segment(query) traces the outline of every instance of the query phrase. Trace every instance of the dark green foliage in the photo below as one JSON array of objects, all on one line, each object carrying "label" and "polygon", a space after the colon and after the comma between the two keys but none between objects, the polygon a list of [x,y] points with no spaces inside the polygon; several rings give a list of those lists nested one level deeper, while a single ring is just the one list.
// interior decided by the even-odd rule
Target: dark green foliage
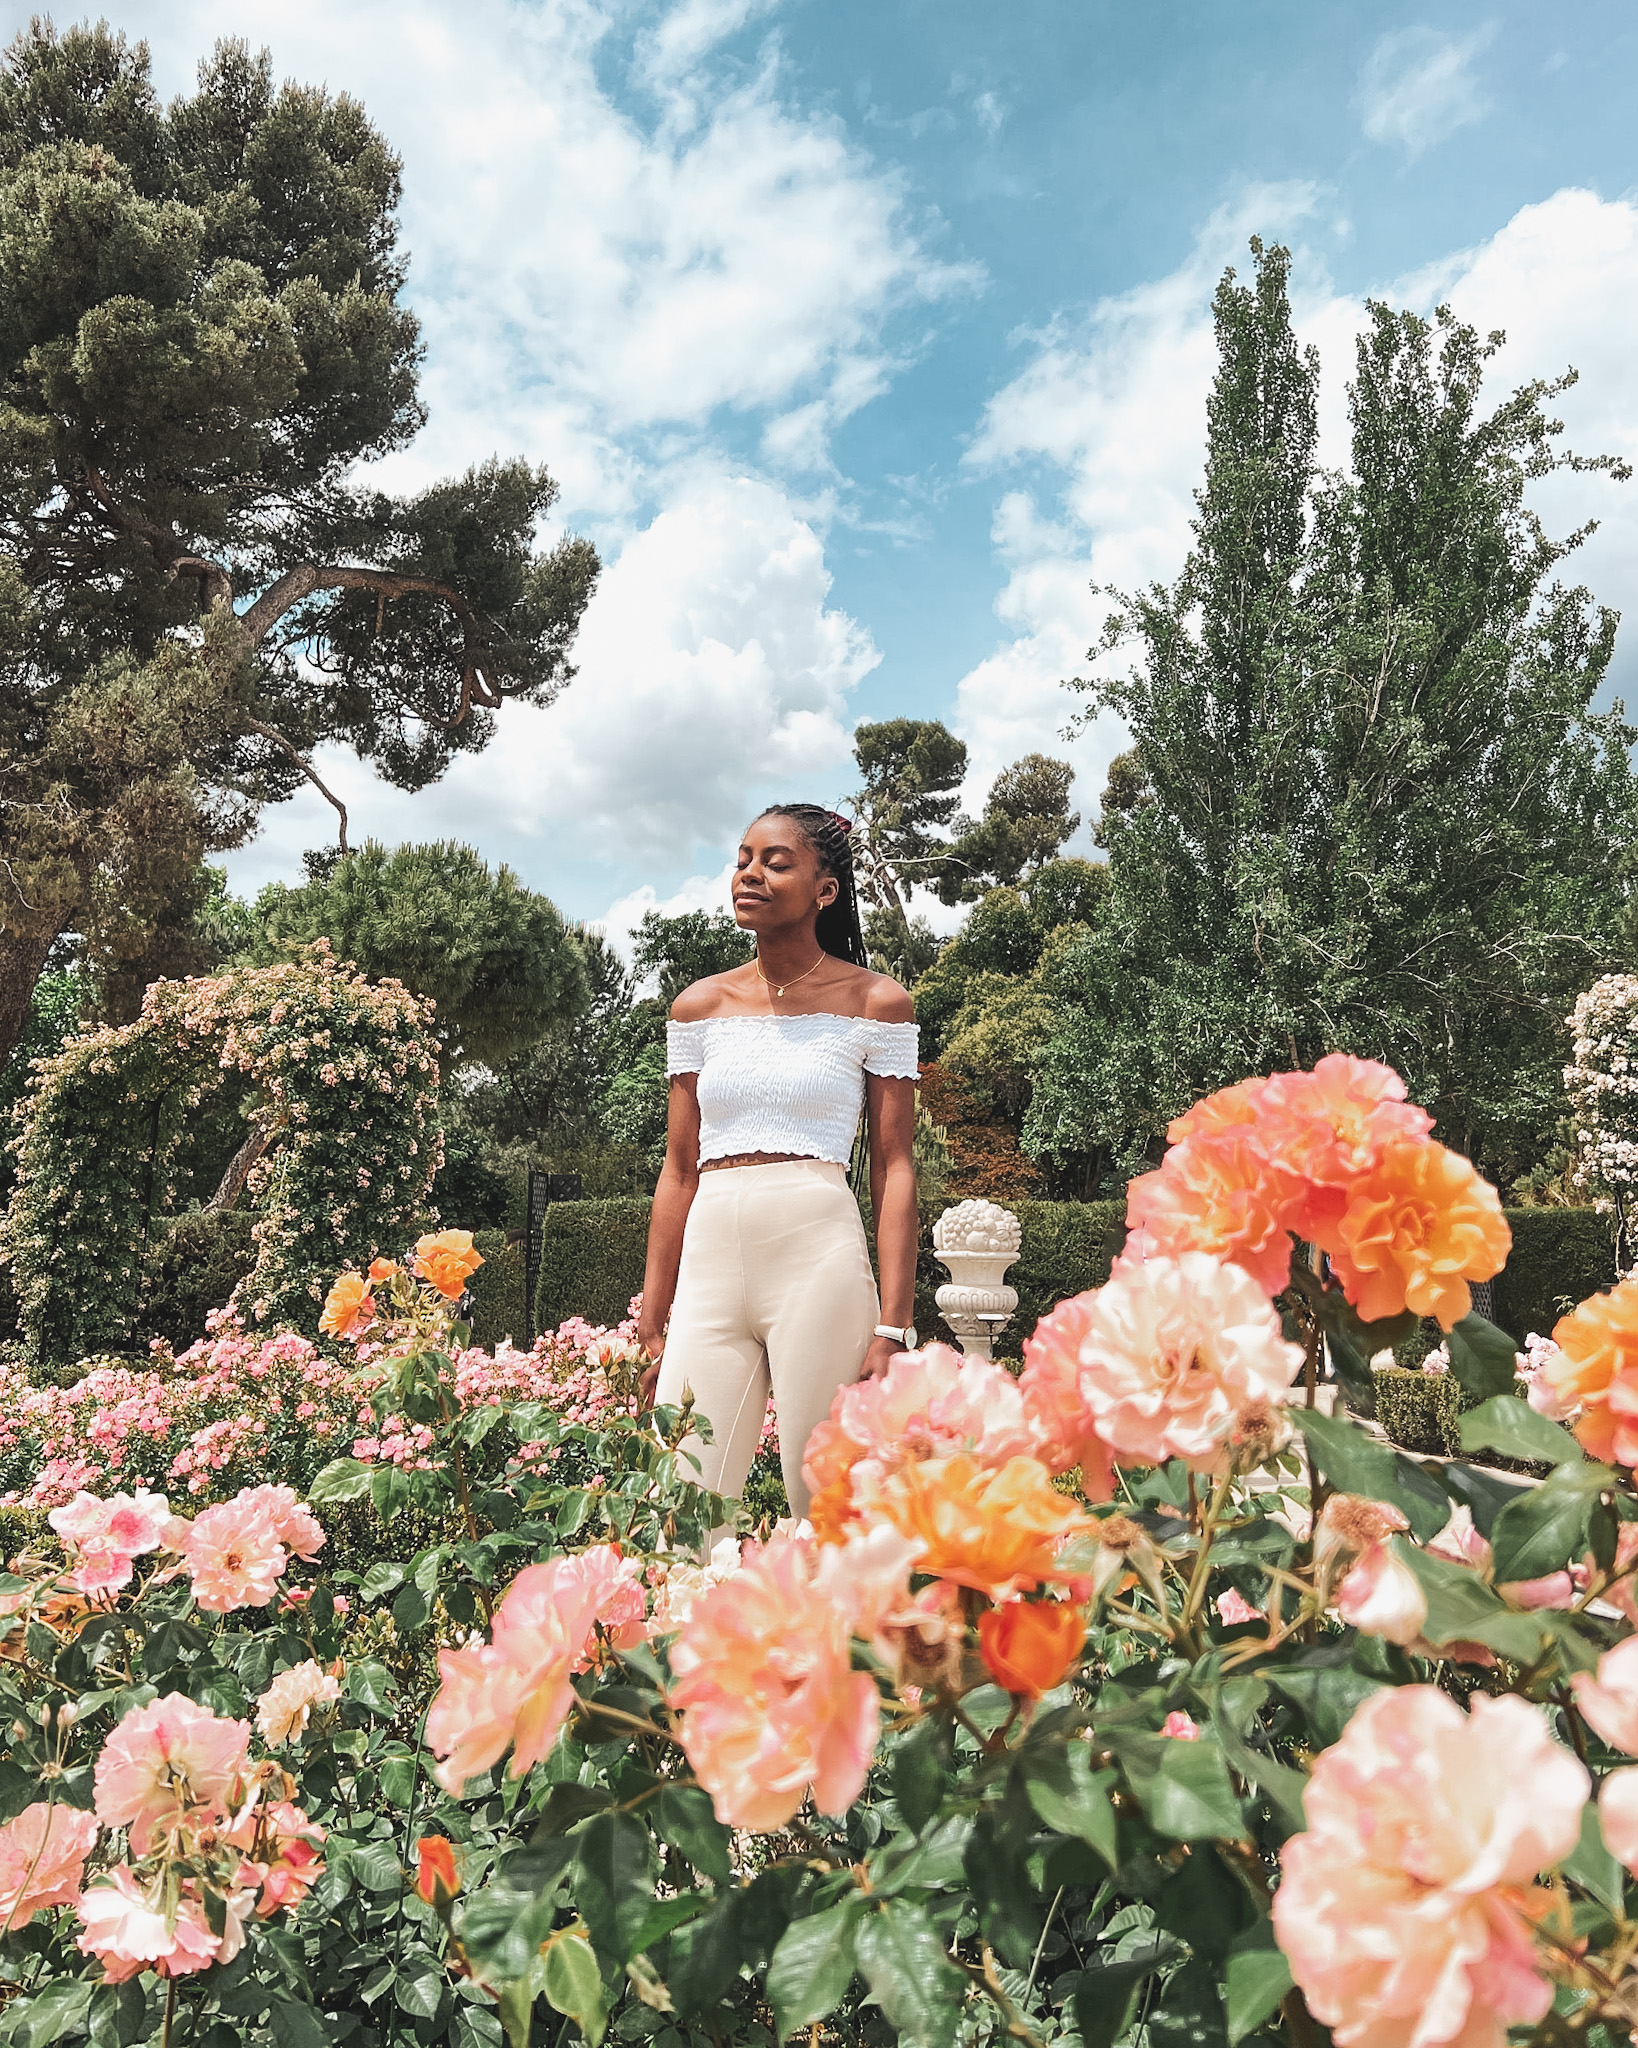
[{"label": "dark green foliage", "polygon": [[443,1050],[442,1067],[476,1060],[492,1066],[522,1052],[551,1028],[585,1010],[589,997],[583,957],[549,898],[525,888],[505,864],[492,871],[473,847],[453,841],[388,848],[371,841],[334,865],[326,879],[292,889],[276,884],[262,891],[254,909],[263,934],[253,953],[258,962],[280,958],[316,939],[328,939],[335,954],[375,979],[391,977],[437,1004],[435,1025]]},{"label": "dark green foliage", "polygon": [[725,912],[692,911],[668,918],[650,909],[634,930],[633,969],[638,982],[654,977],[658,1001],[667,1008],[690,984],[746,964],[755,952],[754,940]]},{"label": "dark green foliage", "polygon": [[921,1056],[925,1062],[939,1057],[943,1041],[983,975],[1022,979],[1037,969],[1051,935],[1063,925],[1094,925],[1105,884],[1105,869],[1086,860],[1051,860],[1019,887],[994,887],[980,898],[956,937],[947,943],[913,989],[917,1018],[921,1031]]},{"label": "dark green foliage", "polygon": [[1015,1205],[1023,1230],[1020,1257],[1005,1277],[1019,1294],[1019,1308],[1000,1339],[1002,1352],[1009,1356],[1020,1357],[1022,1341],[1058,1302],[1103,1284],[1124,1239],[1125,1200],[1084,1202],[1025,1200]]},{"label": "dark green foliage", "polygon": [[484,1133],[471,1117],[459,1085],[446,1082],[439,1095],[443,1129],[443,1159],[428,1195],[443,1227],[492,1230],[522,1224],[523,1216],[513,1177],[497,1169],[491,1162]]},{"label": "dark green foliage", "polygon": [[33,987],[24,1032],[0,1067],[0,1205],[8,1200],[15,1175],[14,1155],[7,1149],[14,1134],[13,1112],[30,1084],[33,1059],[49,1057],[60,1050],[64,1038],[78,1029],[84,992],[82,979],[72,971],[59,971],[43,975]]},{"label": "dark green foliage", "polygon": [[1521,1346],[1531,1332],[1547,1336],[1566,1309],[1613,1284],[1615,1277],[1613,1236],[1610,1219],[1588,1208],[1510,1208],[1505,1212],[1514,1240],[1506,1266],[1496,1281],[1493,1320],[1508,1331]]},{"label": "dark green foliage", "polygon": [[472,1344],[490,1351],[506,1337],[522,1350],[529,1342],[526,1294],[525,1246],[521,1238],[509,1244],[505,1228],[474,1231],[474,1245],[485,1261],[469,1281]]},{"label": "dark green foliage", "polygon": [[1042,1054],[1025,1138],[1036,1154],[1106,1158],[1125,1168],[1155,1154],[1167,1121],[1207,1091],[1254,1073],[1305,1066],[1337,1048],[1390,1061],[1438,1120],[1439,1134],[1503,1185],[1545,1155],[1560,1117],[1570,1004],[1618,949],[1619,875],[1638,820],[1625,716],[1593,711],[1614,649],[1615,616],[1558,578],[1574,544],[1548,538],[1525,502],[1529,482],[1565,468],[1617,468],[1564,455],[1548,410],[1564,382],[1529,384],[1485,416],[1480,390],[1495,347],[1441,311],[1432,322],[1372,304],[1350,388],[1351,468],[1335,477],[1315,466],[1318,359],[1295,342],[1287,297],[1288,253],[1255,245],[1255,278],[1224,277],[1215,300],[1219,354],[1193,552],[1178,582],[1124,600],[1107,646],[1136,641],[1138,666],[1083,686],[1130,727],[1134,756],[1103,824],[1110,882],[1103,914],[1062,984],[1063,1024]]},{"label": "dark green foliage", "polygon": [[224,1307],[238,1282],[254,1268],[258,1252],[251,1235],[257,1219],[253,1211],[236,1209],[191,1212],[168,1224],[167,1240],[142,1317],[145,1335],[163,1338],[178,1352],[205,1334],[205,1314]]},{"label": "dark green foliage", "polygon": [[866,904],[902,911],[902,890],[935,882],[942,872],[948,842],[941,835],[955,817],[967,764],[967,747],[938,721],[897,718],[856,727],[853,750],[864,784],[851,806],[858,821],[853,852],[860,895]]},{"label": "dark green foliage", "polygon": [[937,892],[945,903],[978,900],[988,886],[1017,886],[1026,875],[1052,860],[1081,823],[1079,814],[1070,810],[1069,795],[1075,774],[1072,765],[1034,752],[1003,770],[993,784],[981,819],[961,821],[938,881]]},{"label": "dark green foliage", "polygon": [[645,1267],[650,1198],[632,1197],[607,1200],[555,1203],[547,1208],[542,1236],[540,1268],[536,1299],[536,1330],[549,1331],[571,1316],[580,1316],[597,1325],[612,1325],[625,1318],[631,1297],[641,1289]]}]

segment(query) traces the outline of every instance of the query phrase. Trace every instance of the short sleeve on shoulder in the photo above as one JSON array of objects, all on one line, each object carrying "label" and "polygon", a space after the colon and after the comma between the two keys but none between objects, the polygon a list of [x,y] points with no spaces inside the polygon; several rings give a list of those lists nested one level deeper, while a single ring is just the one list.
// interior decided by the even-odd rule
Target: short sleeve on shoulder
[{"label": "short sleeve on shoulder", "polygon": [[688,1022],[668,1021],[666,1026],[667,1048],[667,1074],[674,1075],[699,1072],[704,1064],[705,1050],[705,1025],[704,1021]]},{"label": "short sleeve on shoulder", "polygon": [[913,1022],[891,1022],[866,1020],[868,1043],[863,1063],[866,1072],[884,1078],[916,1079],[919,1071],[918,1054],[918,1026]]}]

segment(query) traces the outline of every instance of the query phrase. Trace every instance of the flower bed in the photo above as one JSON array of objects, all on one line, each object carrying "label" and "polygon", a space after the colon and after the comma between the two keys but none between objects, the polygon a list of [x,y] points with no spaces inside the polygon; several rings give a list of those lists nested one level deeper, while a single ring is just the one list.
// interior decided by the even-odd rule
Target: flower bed
[{"label": "flower bed", "polygon": [[[259,1481],[182,1517],[152,1489],[81,1490],[2,1580],[0,1870],[13,2040],[511,2043],[653,2039],[662,2048],[807,2041],[1198,2043],[1487,2048],[1625,2038],[1638,2000],[1625,1882],[1638,1863],[1638,1493],[1638,1283],[1564,1317],[1521,1399],[1512,1340],[1470,1314],[1467,1288],[1501,1264],[1508,1238],[1493,1192],[1442,1146],[1387,1070],[1342,1058],[1223,1092],[1178,1121],[1162,1168],[1133,1186],[1128,1249],[1104,1286],[1064,1302],[1030,1336],[1021,1377],[934,1346],[841,1393],[806,1448],[812,1524],[750,1537],[745,1516],[694,1483],[686,1410],[629,1413],[620,1336],[571,1345],[583,1368],[607,1341],[611,1399],[522,1355],[467,1350],[456,1306],[478,1255],[453,1231],[335,1283],[323,1322],[357,1352],[350,1442],[297,1491]],[[1352,1373],[1427,1315],[1443,1324],[1466,1450],[1535,1459],[1551,1476],[1522,1491],[1463,1459],[1421,1464],[1308,1402],[1322,1343]],[[337,1521],[369,1502],[398,1549],[368,1562],[339,1541]],[[1331,1278],[1290,1257],[1293,1237],[1326,1249]]]}]

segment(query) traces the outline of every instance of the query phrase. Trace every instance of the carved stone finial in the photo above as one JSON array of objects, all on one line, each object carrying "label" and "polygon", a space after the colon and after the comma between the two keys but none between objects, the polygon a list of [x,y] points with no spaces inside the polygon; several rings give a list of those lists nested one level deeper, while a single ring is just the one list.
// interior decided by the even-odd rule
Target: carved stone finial
[{"label": "carved stone finial", "polygon": [[1021,1224],[1016,1214],[989,1200],[970,1199],[945,1210],[933,1228],[933,1246],[939,1261],[951,1274],[951,1283],[937,1289],[937,1307],[968,1357],[992,1358],[994,1340],[1019,1305],[1016,1290],[1004,1283],[1003,1274],[1018,1255],[1021,1245]]}]

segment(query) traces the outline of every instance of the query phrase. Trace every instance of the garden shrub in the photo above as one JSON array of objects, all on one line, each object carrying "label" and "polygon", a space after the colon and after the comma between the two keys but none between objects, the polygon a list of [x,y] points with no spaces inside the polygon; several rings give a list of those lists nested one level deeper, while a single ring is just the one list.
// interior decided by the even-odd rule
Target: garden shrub
[{"label": "garden shrub", "polygon": [[1615,1253],[1610,1219],[1591,1208],[1509,1208],[1505,1213],[1514,1238],[1506,1266],[1494,1282],[1494,1320],[1521,1345],[1532,1331],[1547,1336],[1569,1305],[1610,1286],[1615,1277]]},{"label": "garden shrub", "polygon": [[1432,1374],[1396,1365],[1378,1369],[1373,1376],[1377,1420],[1390,1442],[1412,1452],[1440,1456],[1458,1452],[1457,1421],[1461,1406],[1461,1387],[1451,1374]]},{"label": "garden shrub", "polygon": [[372,983],[332,960],[322,940],[296,962],[150,986],[136,1022],[79,1036],[37,1066],[21,1115],[15,1189],[0,1232],[0,1251],[10,1258],[25,1337],[34,1353],[59,1361],[136,1342],[168,1237],[162,1220],[177,1197],[177,1166],[202,1125],[201,1109],[233,1081],[250,1092],[250,1117],[267,1142],[246,1183],[258,1256],[242,1295],[255,1320],[313,1327],[324,1279],[340,1264],[401,1243],[423,1205],[440,1156],[437,1049],[428,1008],[395,982]]},{"label": "garden shrub", "polygon": [[543,1226],[535,1322],[537,1330],[551,1329],[573,1316],[608,1325],[620,1322],[643,1283],[651,1198],[623,1197],[603,1200],[553,1203],[547,1209]]},{"label": "garden shrub", "polygon": [[257,1248],[254,1239],[255,1213],[246,1209],[193,1211],[170,1222],[156,1266],[151,1291],[142,1320],[144,1334],[181,1348],[194,1340],[205,1327],[208,1313],[225,1307],[237,1286],[256,1266]]},{"label": "garden shrub", "polygon": [[530,1342],[526,1295],[525,1246],[521,1239],[508,1243],[508,1231],[497,1229],[474,1232],[474,1245],[485,1261],[469,1281],[471,1299],[470,1318],[472,1345],[489,1349],[506,1340],[521,1348]]}]

